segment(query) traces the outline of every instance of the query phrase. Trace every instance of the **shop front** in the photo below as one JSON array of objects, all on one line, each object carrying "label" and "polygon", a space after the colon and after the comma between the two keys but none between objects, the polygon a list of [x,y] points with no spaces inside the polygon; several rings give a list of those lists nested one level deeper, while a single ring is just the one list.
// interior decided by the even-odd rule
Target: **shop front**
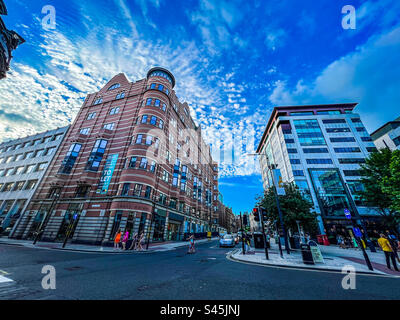
[{"label": "shop front", "polygon": [[156,209],[156,212],[154,218],[154,225],[153,242],[159,242],[164,241],[164,235],[166,220],[166,210],[158,209]]},{"label": "shop front", "polygon": [[181,231],[183,227],[184,217],[180,215],[170,212],[168,216],[168,222],[166,240],[169,241],[177,241],[182,240],[182,231]]}]

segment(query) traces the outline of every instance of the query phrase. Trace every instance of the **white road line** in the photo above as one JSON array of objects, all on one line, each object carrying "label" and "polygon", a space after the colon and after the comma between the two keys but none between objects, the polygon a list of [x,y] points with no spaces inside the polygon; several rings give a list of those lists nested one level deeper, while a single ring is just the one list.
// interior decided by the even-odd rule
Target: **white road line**
[{"label": "white road line", "polygon": [[11,282],[13,282],[13,280],[6,277],[0,275],[0,283]]}]

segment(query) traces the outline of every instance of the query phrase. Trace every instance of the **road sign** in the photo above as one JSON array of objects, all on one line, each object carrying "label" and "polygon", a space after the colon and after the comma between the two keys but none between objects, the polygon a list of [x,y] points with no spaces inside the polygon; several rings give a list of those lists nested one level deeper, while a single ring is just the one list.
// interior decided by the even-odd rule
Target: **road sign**
[{"label": "road sign", "polygon": [[344,213],[347,219],[351,219],[351,214],[349,210],[350,209],[345,208],[344,211]]},{"label": "road sign", "polygon": [[363,237],[362,236],[361,230],[357,227],[354,227],[353,230],[355,236],[359,238]]}]

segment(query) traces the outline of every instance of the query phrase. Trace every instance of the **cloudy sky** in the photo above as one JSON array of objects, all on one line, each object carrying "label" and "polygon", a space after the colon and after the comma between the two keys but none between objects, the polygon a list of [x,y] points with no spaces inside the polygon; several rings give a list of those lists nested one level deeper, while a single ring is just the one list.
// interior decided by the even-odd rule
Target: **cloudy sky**
[{"label": "cloudy sky", "polygon": [[[10,15],[3,17],[7,27],[20,33],[27,41],[16,50],[8,78],[0,81],[0,142],[65,125],[72,121],[87,94],[96,91],[117,73],[124,72],[131,81],[144,78],[148,69],[154,66],[164,66],[174,74],[177,81],[175,89],[180,100],[190,104],[193,117],[203,128],[207,142],[217,147],[221,143],[226,149],[234,144],[233,156],[220,159],[220,182],[225,204],[232,206],[236,213],[251,210],[256,195],[263,191],[257,160],[245,154],[253,152],[262,134],[273,107],[279,105],[358,102],[358,111],[370,133],[384,123],[400,116],[400,18],[400,1],[392,0],[367,1],[253,0],[189,0],[185,1],[161,0],[53,0],[5,0]],[[342,6],[352,4],[356,9],[356,30],[342,29]],[[56,9],[56,25],[54,30],[42,25],[47,12],[41,13],[47,4]]]}]

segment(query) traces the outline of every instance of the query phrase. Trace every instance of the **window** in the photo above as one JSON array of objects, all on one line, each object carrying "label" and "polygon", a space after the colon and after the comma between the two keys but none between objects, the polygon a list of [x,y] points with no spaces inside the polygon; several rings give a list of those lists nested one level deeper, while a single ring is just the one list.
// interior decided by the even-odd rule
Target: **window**
[{"label": "window", "polygon": [[159,91],[163,91],[164,87],[161,83],[160,85],[159,83],[158,88]]},{"label": "window", "polygon": [[80,134],[87,135],[89,134],[90,130],[90,128],[84,128],[80,130]]},{"label": "window", "polygon": [[333,124],[346,123],[346,120],[344,119],[325,119],[321,121],[325,124]]},{"label": "window", "polygon": [[105,149],[107,145],[107,140],[99,139],[98,139],[95,144],[92,150],[85,168],[85,170],[96,171],[98,171],[99,166],[105,152]]},{"label": "window", "polygon": [[152,72],[149,76],[150,77],[156,77],[154,76],[162,77],[166,79],[172,84],[172,79],[169,75],[164,72],[160,71],[156,71]]},{"label": "window", "polygon": [[366,129],[363,127],[357,127],[356,130],[358,132],[366,132]]},{"label": "window", "polygon": [[130,168],[134,168],[136,165],[137,157],[131,157],[129,165]]},{"label": "window", "polygon": [[160,101],[161,100],[157,99],[155,101],[155,106],[158,107],[160,106]]},{"label": "window", "polygon": [[152,99],[150,98],[148,98],[146,102],[146,106],[150,106],[152,102]]},{"label": "window", "polygon": [[109,87],[108,91],[113,90],[120,87],[120,84],[118,83],[114,84],[113,85]]},{"label": "window", "polygon": [[37,173],[39,171],[42,171],[46,169],[47,165],[47,163],[42,163],[38,164],[38,165],[36,169]]},{"label": "window", "polygon": [[340,114],[342,113],[338,110],[331,110],[327,111],[317,111],[317,114],[320,115],[335,115]]},{"label": "window", "polygon": [[115,125],[115,123],[111,123],[104,125],[104,129],[113,130]]},{"label": "window", "polygon": [[143,115],[142,118],[141,123],[147,123],[148,115]]},{"label": "window", "polygon": [[291,143],[295,143],[294,139],[285,139],[285,143],[290,144]]},{"label": "window", "polygon": [[23,154],[19,154],[15,157],[15,161],[19,161],[23,159],[24,155]]},{"label": "window", "polygon": [[25,155],[24,159],[28,159],[33,158],[33,156],[34,152],[32,150],[31,152],[27,152]]},{"label": "window", "polygon": [[24,174],[27,174],[32,173],[35,167],[34,163],[33,165],[29,165],[27,166],[25,171]]},{"label": "window", "polygon": [[116,95],[116,100],[117,100],[121,99],[125,97],[125,92],[122,92]]},{"label": "window", "polygon": [[375,147],[366,147],[367,151],[370,152],[377,152],[377,148]]},{"label": "window", "polygon": [[101,103],[102,103],[103,99],[101,98],[99,98],[95,100],[93,104],[93,105],[97,105]]},{"label": "window", "polygon": [[164,170],[163,173],[162,180],[168,183],[169,179],[169,174],[168,172]]},{"label": "window", "polygon": [[145,144],[147,145],[151,145],[152,143],[152,139],[153,137],[149,135],[146,136],[146,140]]},{"label": "window", "polygon": [[56,147],[51,147],[53,148],[48,148],[46,152],[46,156],[52,155],[55,151],[56,149]]},{"label": "window", "polygon": [[136,140],[136,144],[141,144],[142,143],[143,135],[142,134],[138,134]]},{"label": "window", "polygon": [[155,165],[156,165],[155,161],[152,161],[149,169],[150,172],[154,172],[155,170]]},{"label": "window", "polygon": [[155,126],[156,126],[157,118],[154,116],[152,116],[150,122],[150,124],[154,125]]},{"label": "window", "polygon": [[142,158],[140,164],[139,163],[139,168],[146,169],[147,167],[147,162],[148,162],[147,158]]},{"label": "window", "polygon": [[14,175],[17,175],[22,174],[23,170],[24,170],[24,166],[20,166],[22,167],[17,167],[14,173]]},{"label": "window", "polygon": [[29,180],[26,185],[25,188],[25,190],[29,190],[34,189],[38,181],[39,180]]},{"label": "window", "polygon": [[149,186],[146,186],[145,192],[145,196],[144,197],[148,199],[149,199],[151,195],[151,191],[153,189]]},{"label": "window", "polygon": [[122,196],[128,196],[129,194],[130,187],[130,183],[124,183],[122,188],[121,195]]},{"label": "window", "polygon": [[112,115],[118,114],[120,109],[119,107],[116,107],[111,109],[109,114]]},{"label": "window", "polygon": [[394,137],[393,141],[396,146],[399,146],[400,144],[400,136],[399,136],[395,138]]},{"label": "window", "polygon": [[317,120],[295,120],[293,121],[301,146],[323,145],[327,145],[326,144],[324,137],[320,128]]},{"label": "window", "polygon": [[344,175],[347,176],[359,176],[361,175],[359,170],[343,170]]},{"label": "window", "polygon": [[293,164],[301,164],[301,163],[300,159],[290,159],[290,163]]},{"label": "window", "polygon": [[365,142],[371,142],[372,140],[372,138],[370,137],[361,137],[361,140]]},{"label": "window", "polygon": [[152,83],[150,87],[150,89],[156,89],[156,84],[154,83]]},{"label": "window", "polygon": [[302,111],[298,112],[291,112],[290,115],[293,116],[299,116],[312,115],[314,114],[313,111]]},{"label": "window", "polygon": [[353,118],[350,120],[354,123],[361,123],[361,119],[359,118]]},{"label": "window", "polygon": [[340,148],[334,148],[334,151],[338,153],[354,153],[361,152],[360,148],[356,147],[344,147]]},{"label": "window", "polygon": [[330,159],[306,159],[307,164],[333,164],[332,160]]},{"label": "window", "polygon": [[356,142],[355,138],[351,137],[340,137],[336,138],[330,138],[330,140],[332,143],[347,142]]},{"label": "window", "polygon": [[16,183],[14,187],[13,191],[18,191],[22,190],[25,183],[25,181],[20,181]]},{"label": "window", "polygon": [[45,149],[39,149],[41,150],[37,150],[35,154],[35,157],[40,157],[44,155]]},{"label": "window", "polygon": [[77,158],[82,147],[82,145],[78,143],[73,143],[70,147],[64,159],[58,172],[67,174],[71,173],[72,168],[74,165]]},{"label": "window", "polygon": [[288,148],[287,151],[289,154],[293,154],[297,153],[297,149],[292,148]]},{"label": "window", "polygon": [[96,114],[96,112],[91,112],[93,113],[89,113],[87,117],[87,120],[90,120],[95,118]]},{"label": "window", "polygon": [[134,196],[141,197],[142,189],[143,185],[142,187],[142,184],[136,184],[135,187],[134,192]]},{"label": "window", "polygon": [[164,103],[162,103],[162,110],[165,111],[166,111],[166,104]]},{"label": "window", "polygon": [[7,192],[11,191],[14,184],[14,182],[10,182],[12,183],[6,183],[2,191],[3,192]]},{"label": "window", "polygon": [[326,128],[327,133],[337,133],[350,132],[350,129],[348,128]]},{"label": "window", "polygon": [[303,170],[293,170],[293,175],[296,176],[304,176],[304,174]]},{"label": "window", "polygon": [[365,159],[363,158],[340,158],[338,159],[340,164],[358,164],[365,163]]},{"label": "window", "polygon": [[303,152],[306,153],[328,153],[328,149],[326,148],[303,148]]}]

